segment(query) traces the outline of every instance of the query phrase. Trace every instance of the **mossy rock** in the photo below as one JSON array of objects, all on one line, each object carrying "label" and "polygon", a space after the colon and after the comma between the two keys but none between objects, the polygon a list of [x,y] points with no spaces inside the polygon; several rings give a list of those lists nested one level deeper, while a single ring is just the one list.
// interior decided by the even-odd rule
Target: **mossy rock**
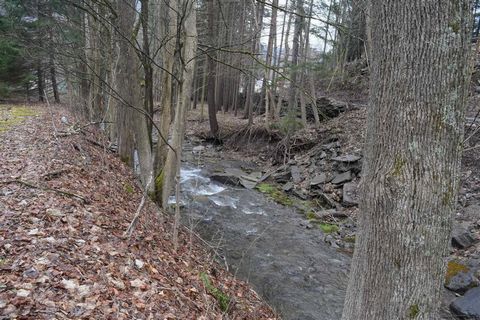
[{"label": "mossy rock", "polygon": [[457,276],[460,273],[468,273],[470,269],[470,268],[463,264],[457,261],[452,260],[448,262],[447,267],[447,271],[445,277],[445,285],[449,285],[453,277]]},{"label": "mossy rock", "polygon": [[292,206],[294,205],[294,201],[284,192],[277,187],[273,185],[266,183],[261,183],[256,186],[256,187],[259,191],[265,194],[278,203],[283,205],[286,206]]},{"label": "mossy rock", "polygon": [[323,232],[328,234],[338,232],[339,230],[339,226],[335,224],[325,223],[322,223],[318,224],[318,226]]}]

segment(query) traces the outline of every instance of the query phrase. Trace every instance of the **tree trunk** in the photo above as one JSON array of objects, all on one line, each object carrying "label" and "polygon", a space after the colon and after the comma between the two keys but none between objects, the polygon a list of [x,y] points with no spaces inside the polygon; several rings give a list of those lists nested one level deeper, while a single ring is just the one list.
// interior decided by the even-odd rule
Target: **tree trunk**
[{"label": "tree trunk", "polygon": [[176,49],[180,50],[181,58],[181,73],[179,81],[180,83],[172,135],[172,146],[175,150],[169,149],[167,158],[163,172],[162,203],[163,208],[167,208],[169,195],[173,189],[175,174],[179,178],[181,154],[185,129],[186,112],[189,105],[192,91],[193,74],[195,62],[194,58],[197,46],[196,16],[195,7],[195,0],[180,0],[179,10],[186,15],[181,19],[182,23],[179,29],[180,44]]},{"label": "tree trunk", "polygon": [[299,51],[300,45],[300,38],[303,27],[303,19],[304,13],[303,4],[303,0],[296,0],[296,13],[294,30],[292,50],[292,58],[290,78],[289,99],[289,104],[288,117],[291,119],[296,120],[297,104],[297,76],[298,72],[296,69],[298,62]]},{"label": "tree trunk", "polygon": [[[218,124],[216,115],[215,90],[215,71],[216,67],[215,60],[215,50],[210,50],[208,57],[208,74],[207,79],[208,83],[207,88],[208,116],[209,114],[210,132],[215,139],[218,135]],[[214,47],[216,43],[215,38],[215,7],[213,1],[215,0],[206,0],[207,7],[208,33],[210,46]]]},{"label": "tree trunk", "polygon": [[45,102],[45,82],[44,75],[42,67],[39,62],[37,69],[37,85],[39,97],[39,101],[41,102]]},{"label": "tree trunk", "polygon": [[355,250],[342,320],[437,319],[445,273],[445,265],[450,237],[451,219],[456,203],[460,174],[465,109],[470,73],[468,63],[471,25],[469,0],[372,0],[372,52],[370,98],[367,126],[367,136],[362,186],[361,212]]}]

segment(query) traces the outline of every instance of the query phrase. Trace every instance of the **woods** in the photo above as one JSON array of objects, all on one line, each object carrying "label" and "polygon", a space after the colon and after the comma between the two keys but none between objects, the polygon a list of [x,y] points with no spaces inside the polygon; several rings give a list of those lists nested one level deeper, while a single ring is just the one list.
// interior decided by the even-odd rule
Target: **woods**
[{"label": "woods", "polygon": [[[1,197],[36,197],[44,191],[86,203],[109,197],[108,192],[136,194],[134,210],[121,199],[121,209],[94,208],[95,214],[126,213],[114,231],[137,240],[134,229],[151,230],[137,221],[154,221],[166,236],[157,244],[170,246],[168,255],[181,255],[196,241],[207,247],[215,262],[251,284],[273,309],[249,300],[260,317],[250,313],[245,319],[445,319],[476,319],[480,312],[473,302],[480,294],[473,289],[479,284],[480,216],[479,134],[480,122],[480,1],[276,0],[4,0],[0,4],[0,135],[6,138],[0,184]],[[32,177],[14,164],[15,154],[32,154],[9,144],[17,131],[20,140],[33,146],[27,128],[42,137],[37,145],[65,167],[55,169],[62,184],[50,183],[37,169]],[[68,162],[87,174],[91,165],[97,172],[100,160],[105,172],[131,172],[137,188],[121,186],[116,182],[93,197],[78,183],[71,187],[62,176]],[[222,289],[200,270],[191,282],[195,291],[199,282],[220,313],[241,319],[248,307],[235,307],[234,297],[223,295]],[[2,210],[20,212],[10,199]],[[204,319],[209,306],[200,306]],[[35,190],[39,194],[26,194],[24,188]]]}]

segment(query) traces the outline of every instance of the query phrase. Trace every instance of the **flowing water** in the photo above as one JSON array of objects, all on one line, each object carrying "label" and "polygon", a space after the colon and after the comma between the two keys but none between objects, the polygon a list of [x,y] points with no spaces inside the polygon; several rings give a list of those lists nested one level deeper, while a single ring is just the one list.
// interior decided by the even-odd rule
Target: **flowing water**
[{"label": "flowing water", "polygon": [[[262,194],[254,190],[228,186],[211,181],[209,177],[212,172],[228,168],[240,168],[240,163],[233,161],[225,161],[196,166],[190,160],[182,165],[181,182],[184,223],[191,226],[205,239],[218,248],[217,253],[224,258],[229,269],[240,278],[249,282],[264,299],[286,319],[307,320],[311,319],[330,320],[340,319],[347,280],[350,258],[332,248],[323,241],[324,235],[320,229],[312,228],[307,230],[305,218],[294,209],[275,203]],[[176,198],[172,197],[169,202],[174,203]]]}]

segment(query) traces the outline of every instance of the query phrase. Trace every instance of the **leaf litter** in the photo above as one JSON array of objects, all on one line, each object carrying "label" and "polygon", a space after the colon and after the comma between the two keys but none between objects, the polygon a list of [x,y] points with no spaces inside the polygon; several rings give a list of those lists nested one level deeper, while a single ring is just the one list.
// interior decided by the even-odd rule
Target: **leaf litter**
[{"label": "leaf litter", "polygon": [[[178,251],[174,252],[171,237],[173,218],[159,213],[157,206],[148,202],[131,237],[124,237],[124,233],[129,224],[142,197],[142,193],[130,169],[106,148],[99,147],[106,140],[91,127],[79,133],[53,136],[52,116],[57,129],[68,132],[68,126],[59,120],[64,116],[71,117],[66,111],[57,109],[51,112],[36,106],[36,115],[0,134],[0,316],[9,319],[278,319],[275,314],[246,283],[236,279],[215,262],[211,253],[186,231],[180,231]],[[215,287],[230,298],[227,310],[211,293]],[[203,280],[207,275],[210,281],[208,289]],[[12,179],[28,183],[11,183]]]}]

